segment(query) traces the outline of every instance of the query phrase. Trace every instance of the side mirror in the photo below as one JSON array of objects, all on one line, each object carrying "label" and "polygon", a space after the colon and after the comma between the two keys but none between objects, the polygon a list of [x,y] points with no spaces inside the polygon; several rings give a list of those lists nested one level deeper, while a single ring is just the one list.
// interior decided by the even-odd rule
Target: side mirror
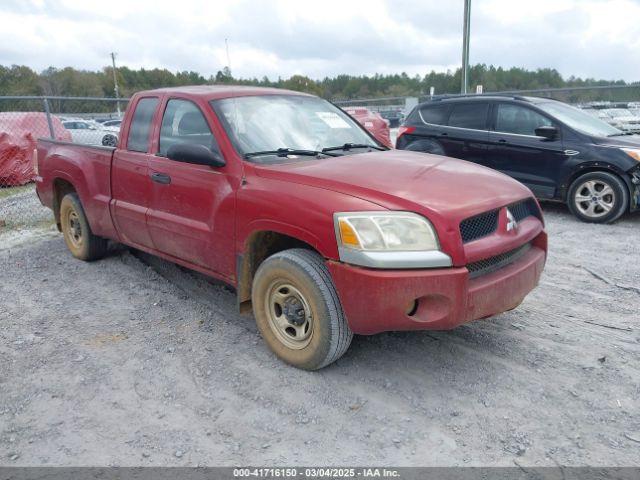
[{"label": "side mirror", "polygon": [[559,132],[557,128],[553,126],[542,126],[535,129],[535,135],[541,137],[542,137],[546,140],[553,140],[557,137]]},{"label": "side mirror", "polygon": [[169,147],[167,151],[167,158],[175,161],[201,165],[206,165],[214,167],[223,167],[226,163],[220,154],[214,152],[205,146],[198,144],[179,143]]}]

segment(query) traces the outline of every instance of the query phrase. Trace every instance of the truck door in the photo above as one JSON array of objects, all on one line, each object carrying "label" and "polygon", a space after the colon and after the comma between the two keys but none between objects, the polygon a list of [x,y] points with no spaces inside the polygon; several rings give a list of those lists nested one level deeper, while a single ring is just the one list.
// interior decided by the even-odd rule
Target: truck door
[{"label": "truck door", "polygon": [[232,278],[235,270],[234,247],[235,189],[234,176],[230,174],[230,165],[218,168],[187,163],[166,158],[167,151],[171,145],[179,143],[197,143],[220,152],[209,122],[199,107],[189,99],[171,98],[166,102],[160,128],[157,154],[151,158],[149,163],[152,186],[151,201],[147,218],[147,223],[154,246],[160,252],[205,268]]},{"label": "truck door", "polygon": [[121,240],[127,244],[147,248],[153,248],[146,222],[146,217],[151,195],[151,182],[148,171],[148,162],[151,134],[153,121],[159,102],[159,97],[143,97],[138,100],[134,110],[126,139],[126,145],[121,145],[115,152],[111,170],[112,180],[112,199],[111,204],[112,216]]}]

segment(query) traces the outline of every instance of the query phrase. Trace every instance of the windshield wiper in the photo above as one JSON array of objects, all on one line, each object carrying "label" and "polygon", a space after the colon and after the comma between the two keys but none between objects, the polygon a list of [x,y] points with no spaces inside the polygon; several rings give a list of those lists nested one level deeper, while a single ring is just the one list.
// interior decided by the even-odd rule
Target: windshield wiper
[{"label": "windshield wiper", "polygon": [[389,150],[385,147],[381,147],[374,145],[365,144],[351,143],[345,143],[345,144],[338,146],[322,148],[323,153],[340,150],[348,151],[352,149],[361,148],[368,148],[377,150],[382,151]]},{"label": "windshield wiper", "polygon": [[607,137],[611,137],[624,136],[634,135],[636,133],[632,132],[619,132],[621,133],[616,133],[608,135]]},{"label": "windshield wiper", "polygon": [[276,155],[280,157],[285,157],[289,155],[312,156],[325,155],[334,157],[338,155],[334,154],[331,154],[324,151],[299,149],[287,148],[278,148],[280,149],[263,151],[251,152],[244,154],[244,158],[246,159],[258,156],[267,155]]}]

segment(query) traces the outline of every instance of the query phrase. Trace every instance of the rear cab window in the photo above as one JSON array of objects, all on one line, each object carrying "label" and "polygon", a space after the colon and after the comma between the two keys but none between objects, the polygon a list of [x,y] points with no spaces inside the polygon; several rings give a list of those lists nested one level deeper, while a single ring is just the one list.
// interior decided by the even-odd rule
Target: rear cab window
[{"label": "rear cab window", "polygon": [[159,97],[146,97],[139,100],[135,108],[130,127],[127,142],[127,150],[146,153],[148,150],[150,138],[150,134],[152,127],[152,121],[159,102]]}]

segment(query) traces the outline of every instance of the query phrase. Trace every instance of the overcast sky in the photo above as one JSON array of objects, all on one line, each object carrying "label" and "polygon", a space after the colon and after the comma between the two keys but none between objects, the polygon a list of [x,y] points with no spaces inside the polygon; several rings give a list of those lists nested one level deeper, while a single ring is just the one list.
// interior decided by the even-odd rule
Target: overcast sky
[{"label": "overcast sky", "polygon": [[[370,0],[366,1],[334,0],[309,1],[301,0],[226,0],[103,0],[99,2],[88,0],[1,0],[0,5],[0,64],[24,64],[41,71],[48,66],[99,69],[109,63],[109,52],[116,51],[119,65],[149,68],[159,67],[171,70],[195,70],[207,76],[227,65],[224,40],[228,37],[231,68],[236,77],[286,77],[297,73],[316,78],[344,73],[362,74],[407,72],[412,75],[457,68],[460,62],[463,0]],[[610,79],[640,80],[640,0],[472,0],[471,62],[531,68],[554,67],[563,74]]]}]

